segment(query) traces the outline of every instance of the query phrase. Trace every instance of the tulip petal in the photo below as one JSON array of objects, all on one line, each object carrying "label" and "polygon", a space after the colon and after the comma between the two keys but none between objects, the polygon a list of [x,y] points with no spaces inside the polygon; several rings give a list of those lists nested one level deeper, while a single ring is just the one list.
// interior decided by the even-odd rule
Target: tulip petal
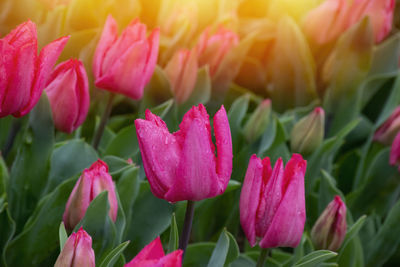
[{"label": "tulip petal", "polygon": [[164,267],[178,267],[182,266],[182,257],[183,251],[181,250],[177,250],[165,256],[159,261],[157,266]]},{"label": "tulip petal", "polygon": [[232,171],[232,160],[233,156],[232,151],[232,142],[230,128],[228,118],[224,106],[222,106],[218,112],[214,115],[213,125],[215,133],[216,144],[217,150],[217,156],[216,163],[217,161],[216,171],[217,175],[218,175],[221,193],[225,191],[230,179]]},{"label": "tulip petal", "polygon": [[[390,157],[389,161],[390,165],[395,165],[400,165],[400,131],[395,138],[392,144],[390,152]],[[399,166],[399,170],[400,170],[400,166]]]},{"label": "tulip petal", "polygon": [[148,47],[146,61],[143,72],[143,85],[146,85],[150,80],[154,72],[155,67],[157,62],[159,47],[159,40],[160,30],[157,28],[153,30],[153,31],[148,38]]},{"label": "tulip petal", "polygon": [[56,263],[55,263],[54,267],[73,266],[73,262],[75,251],[75,245],[77,237],[77,233],[72,233],[69,237],[65,243],[63,248],[57,259]]},{"label": "tulip petal", "polygon": [[86,71],[82,62],[78,60],[78,62],[75,66],[75,70],[77,74],[77,85],[76,83],[77,88],[75,92],[76,92],[78,104],[78,115],[74,123],[74,129],[78,128],[85,120],[87,116],[89,110],[90,102],[90,98],[88,78]]},{"label": "tulip petal", "polygon": [[29,43],[31,43],[35,44],[35,53],[37,50],[37,34],[36,25],[31,21],[29,20],[19,25],[8,34],[4,37],[4,41],[8,43],[15,48],[21,47]]},{"label": "tulip petal", "polygon": [[304,178],[306,167],[306,162],[299,154],[294,154],[291,160],[288,162],[284,172],[283,191],[284,195],[281,202],[265,235],[260,243],[260,247],[267,248],[281,246],[295,247],[299,244],[303,232],[306,215],[305,214]]},{"label": "tulip petal", "polygon": [[256,219],[256,214],[258,206],[260,199],[260,194],[262,183],[262,174],[263,166],[261,161],[256,155],[252,155],[250,159],[248,167],[243,184],[240,197],[240,219],[241,225],[249,242],[251,246],[255,246],[256,242],[256,233],[255,229]]},{"label": "tulip petal", "polygon": [[137,254],[135,258],[133,258],[130,262],[125,265],[125,267],[130,267],[141,266],[144,261],[161,259],[165,255],[162,246],[161,242],[160,237],[157,237],[157,238],[147,245]]},{"label": "tulip petal", "polygon": [[186,133],[184,141],[182,145],[182,151],[178,167],[176,171],[176,176],[172,186],[165,196],[168,201],[174,202],[184,200],[192,200],[194,201],[215,196],[220,193],[216,171],[214,151],[210,144],[210,134],[204,121],[199,118],[193,118],[189,127],[185,129]]},{"label": "tulip petal", "polygon": [[95,173],[91,175],[93,175],[92,194],[93,199],[102,192],[104,191],[108,191],[108,199],[110,207],[109,214],[111,219],[115,222],[117,218],[118,206],[118,201],[116,196],[114,183],[113,183],[111,175],[109,175],[107,171],[99,171],[99,173]]},{"label": "tulip petal", "polygon": [[[47,80],[51,74],[51,70],[56,62],[63,49],[68,41],[69,37],[62,37],[52,42],[44,47],[41,51],[38,60],[36,64],[36,73],[34,81],[32,86],[30,90],[30,98],[28,103],[20,110],[13,114],[14,116],[19,117],[23,116],[29,112],[37,103],[41,95],[47,81]],[[35,53],[36,56],[36,50]]]},{"label": "tulip petal", "polygon": [[149,49],[147,41],[142,40],[134,43],[130,47],[122,56],[120,56],[117,60],[104,75],[98,78],[95,83],[98,87],[122,94],[133,99],[140,99],[143,94],[144,85],[143,78],[143,68],[145,63],[147,51]]},{"label": "tulip petal", "polygon": [[93,72],[95,77],[100,77],[103,75],[102,71],[102,67],[105,55],[110,48],[117,39],[118,37],[118,28],[117,23],[114,18],[110,15],[109,15],[106,20],[102,34],[99,41],[94,55],[93,66]]},{"label": "tulip petal", "polygon": [[92,248],[92,239],[82,228],[77,232],[75,252],[73,263],[69,266],[76,266],[95,267],[95,256],[94,251]]},{"label": "tulip petal", "polygon": [[[180,156],[180,149],[175,137],[170,133],[161,119],[157,120],[153,114],[154,119],[149,121],[140,119],[135,120],[136,131],[145,171],[153,193],[159,198],[163,198],[165,194],[172,185],[173,183],[172,179],[175,177],[175,172]],[[151,117],[150,114],[146,114],[147,119]],[[152,121],[155,120],[159,122]]]}]

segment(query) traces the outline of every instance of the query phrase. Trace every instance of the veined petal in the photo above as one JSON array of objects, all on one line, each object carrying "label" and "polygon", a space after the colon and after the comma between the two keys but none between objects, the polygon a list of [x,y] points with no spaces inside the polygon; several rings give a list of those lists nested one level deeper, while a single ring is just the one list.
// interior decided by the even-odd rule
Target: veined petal
[{"label": "veined petal", "polygon": [[192,200],[194,201],[215,196],[219,193],[218,178],[216,174],[216,166],[214,157],[214,151],[210,145],[210,138],[207,126],[201,118],[194,118],[186,132],[185,138],[182,147],[181,155],[175,178],[172,186],[165,196],[168,201],[174,202],[182,200]]},{"label": "veined petal", "polygon": [[3,40],[15,48],[18,48],[27,44],[34,44],[35,46],[35,51],[37,51],[37,34],[36,25],[31,21],[29,20],[19,25],[8,34],[5,36]]},{"label": "veined petal", "polygon": [[81,228],[76,234],[76,242],[75,253],[74,257],[73,262],[70,266],[76,266],[95,267],[95,256],[94,251],[92,248],[92,240],[90,236]]},{"label": "veined petal", "polygon": [[160,237],[157,237],[156,239],[149,244],[144,247],[130,262],[125,265],[125,267],[129,267],[142,266],[138,264],[140,264],[144,261],[153,260],[158,260],[163,257],[165,256],[162,246],[161,242]]},{"label": "veined petal", "polygon": [[152,31],[152,32],[148,38],[147,43],[148,41],[148,47],[146,61],[143,72],[143,85],[146,85],[150,80],[154,72],[155,67],[157,62],[159,50],[159,40],[160,30],[157,28]]},{"label": "veined petal", "polygon": [[262,174],[263,166],[261,161],[256,155],[252,155],[250,159],[246,174],[241,191],[239,207],[240,211],[240,219],[241,225],[249,242],[251,246],[255,246],[256,242],[256,233],[255,229],[256,219],[256,214],[257,210],[260,200],[260,194],[262,183]]}]

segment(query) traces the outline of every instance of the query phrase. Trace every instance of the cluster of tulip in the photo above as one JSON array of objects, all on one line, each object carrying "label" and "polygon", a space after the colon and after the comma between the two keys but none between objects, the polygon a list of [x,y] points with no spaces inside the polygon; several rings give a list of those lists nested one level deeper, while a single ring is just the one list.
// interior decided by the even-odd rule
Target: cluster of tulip
[{"label": "cluster of tulip", "polygon": [[99,15],[92,9],[93,0],[33,0],[39,12],[26,21],[22,7],[27,0],[6,0],[0,7],[0,32],[7,31],[0,43],[0,266],[101,266],[145,266],[166,267],[207,266],[379,266],[388,261],[398,263],[400,241],[390,238],[400,230],[396,223],[400,217],[400,76],[399,71],[400,37],[394,26],[396,0],[310,0],[300,4],[293,0],[250,1],[234,0],[192,0],[158,1],[136,0],[99,0]]}]

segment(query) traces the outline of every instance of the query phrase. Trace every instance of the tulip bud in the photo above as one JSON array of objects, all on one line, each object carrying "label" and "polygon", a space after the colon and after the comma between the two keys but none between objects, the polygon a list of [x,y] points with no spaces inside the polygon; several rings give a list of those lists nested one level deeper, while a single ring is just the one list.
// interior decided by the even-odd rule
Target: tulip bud
[{"label": "tulip bud", "polygon": [[269,123],[271,114],[271,100],[267,99],[263,101],[251,115],[244,127],[243,130],[244,135],[248,142],[250,142],[250,143],[255,141],[262,135]]},{"label": "tulip bud", "polygon": [[240,199],[240,219],[241,225],[251,246],[255,245],[258,237],[261,240],[259,244],[261,248],[282,247],[296,247],[300,242],[304,228],[305,218],[306,218],[305,209],[304,177],[306,169],[306,161],[298,154],[294,154],[284,169],[282,159],[278,159],[273,169],[272,168],[268,156],[262,160],[254,155],[251,157],[242,188]]},{"label": "tulip bud", "polygon": [[198,67],[197,66],[197,60],[196,51],[185,50],[181,50],[175,53],[165,68],[165,72],[170,82],[172,91],[173,91],[175,98],[178,103],[183,103],[188,99],[192,92],[194,88],[196,83]]},{"label": "tulip bud", "polygon": [[390,164],[393,165],[398,165],[399,167],[399,172],[400,170],[400,131],[399,131],[392,144],[390,154]]},{"label": "tulip bud", "polygon": [[154,71],[157,61],[159,42],[159,29],[154,30],[146,39],[146,25],[141,23],[136,19],[129,24],[119,37],[117,31],[117,23],[110,14],[107,19],[99,42],[96,49],[93,62],[93,71],[95,79],[95,85],[99,88],[122,94],[133,99],[139,99],[142,97],[144,88],[149,81]]},{"label": "tulip bud", "polygon": [[207,28],[199,38],[198,43],[196,47],[199,63],[199,67],[206,65],[210,66],[209,67],[211,78],[216,74],[221,63],[230,50],[237,45],[239,41],[238,35],[232,31],[220,27],[216,33],[210,36],[210,28]]},{"label": "tulip bud", "polygon": [[229,124],[226,112],[223,105],[214,117],[213,122],[217,151],[212,140],[209,117],[204,106],[200,104],[191,109],[185,114],[177,132],[171,134],[163,120],[148,110],[146,112],[146,119],[139,119],[135,120],[136,131],[144,169],[152,191],[155,196],[171,202],[186,200],[195,201],[213,197],[222,194],[228,185],[232,170],[232,142]]},{"label": "tulip bud", "polygon": [[396,135],[400,130],[400,107],[399,105],[390,116],[379,128],[375,133],[374,136],[374,140],[386,145],[390,145],[393,141]]},{"label": "tulip bud", "polygon": [[316,150],[323,141],[324,133],[324,120],[325,116],[324,111],[321,107],[317,107],[310,114],[303,118],[295,124],[291,132],[291,149],[293,152],[300,153],[305,155],[311,153]]},{"label": "tulip bud", "polygon": [[115,222],[117,217],[118,205],[114,185],[112,178],[108,172],[108,167],[106,163],[100,160],[94,162],[89,169],[85,169],[75,185],[66,205],[65,211],[63,217],[63,221],[67,229],[73,229],[81,220],[84,216],[92,200],[103,191],[108,191],[108,199],[110,207],[109,214],[110,218]]},{"label": "tulip bud", "polygon": [[32,21],[28,21],[21,24],[7,35],[0,40],[1,61],[0,66],[0,118],[11,114],[15,117],[20,117],[26,115],[35,106],[39,99],[45,86],[47,80],[51,73],[51,69],[56,62],[63,49],[69,37],[63,37],[52,42],[42,49],[39,56],[37,56],[37,48],[38,44],[36,26]]},{"label": "tulip bud", "polygon": [[59,64],[53,72],[49,80],[45,89],[48,96],[53,115],[53,118],[55,126],[58,130],[70,133],[76,129],[83,123],[86,118],[89,108],[90,101],[88,79],[85,69],[82,62],[78,60],[72,59]]},{"label": "tulip bud", "polygon": [[92,248],[92,240],[90,236],[81,227],[76,233],[72,233],[67,240],[61,252],[58,257],[54,267],[75,267],[73,266],[95,267],[95,256],[94,251]]},{"label": "tulip bud", "polygon": [[327,249],[333,251],[337,251],[340,247],[345,237],[346,233],[346,207],[342,200],[341,200],[340,196],[335,196],[334,200],[331,201],[320,216],[315,224],[312,229],[311,233],[311,237],[312,241],[317,249]]},{"label": "tulip bud", "polygon": [[160,237],[158,237],[153,241],[147,245],[128,263],[123,266],[126,267],[134,267],[149,266],[172,267],[182,267],[182,258],[183,250],[177,250],[167,255],[164,254],[163,248],[161,242]]}]

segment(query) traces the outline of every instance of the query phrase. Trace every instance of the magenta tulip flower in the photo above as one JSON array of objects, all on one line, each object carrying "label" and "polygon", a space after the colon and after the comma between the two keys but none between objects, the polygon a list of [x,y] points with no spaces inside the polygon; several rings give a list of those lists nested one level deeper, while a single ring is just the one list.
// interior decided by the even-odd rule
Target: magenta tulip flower
[{"label": "magenta tulip flower", "polygon": [[346,233],[347,228],[346,219],[346,206],[340,197],[341,196],[335,196],[334,200],[331,201],[320,216],[315,224],[312,229],[311,234],[311,238],[314,244],[317,249],[327,249],[333,251],[337,251],[340,247],[344,240]]},{"label": "magenta tulip flower", "polygon": [[52,42],[42,49],[39,56],[37,55],[38,45],[36,25],[30,20],[21,24],[0,40],[0,49],[1,53],[0,66],[0,118],[11,114],[15,117],[20,117],[26,115],[37,103],[41,95],[53,67],[67,42],[70,37],[63,37]]},{"label": "magenta tulip flower", "polygon": [[59,256],[58,257],[54,267],[75,267],[73,266],[95,267],[95,256],[94,251],[92,248],[92,240],[90,236],[81,227],[78,232],[71,234],[67,240]]},{"label": "magenta tulip flower", "polygon": [[85,69],[82,62],[78,60],[71,59],[61,63],[56,67],[47,83],[45,90],[48,96],[52,111],[54,123],[56,128],[63,132],[70,133],[76,129],[85,121],[89,108],[90,101],[88,79]]},{"label": "magenta tulip flower", "polygon": [[144,169],[154,195],[171,202],[186,200],[195,201],[220,195],[225,191],[232,172],[232,144],[229,124],[226,112],[223,105],[215,115],[213,123],[217,150],[216,154],[211,135],[211,128],[208,114],[204,106],[200,104],[196,107],[192,107],[185,115],[180,125],[180,130],[171,135],[164,121],[147,110],[145,120],[137,119],[135,123],[139,145],[142,157]]},{"label": "magenta tulip flower", "polygon": [[390,116],[379,128],[375,133],[374,136],[374,140],[386,145],[390,145],[393,141],[397,133],[400,132],[400,106],[399,105],[393,112]]},{"label": "magenta tulip flower", "polygon": [[95,79],[95,85],[99,88],[124,95],[133,99],[140,99],[143,94],[143,90],[145,86],[149,81],[154,71],[157,61],[159,45],[159,29],[153,30],[149,37],[146,37],[146,25],[141,23],[136,19],[129,24],[118,38],[118,26],[111,14],[107,19],[99,42],[95,52],[93,64],[93,71]]},{"label": "magenta tulip flower", "polygon": [[135,258],[134,258],[128,263],[123,266],[126,267],[182,267],[182,256],[183,250],[177,250],[167,255],[164,254],[163,248],[161,242],[160,237],[157,237],[156,239],[142,249]]},{"label": "magenta tulip flower", "polygon": [[261,240],[259,244],[261,248],[281,247],[296,247],[300,242],[302,235],[306,216],[305,207],[304,178],[306,167],[306,161],[298,154],[294,154],[284,169],[282,159],[278,159],[273,169],[267,156],[262,160],[254,155],[251,157],[243,185],[240,198],[240,221],[243,229],[251,246],[255,246],[258,238]]},{"label": "magenta tulip flower", "polygon": [[81,220],[84,216],[92,200],[103,191],[108,191],[108,199],[110,207],[109,214],[110,218],[115,222],[117,217],[118,203],[115,191],[115,187],[111,176],[108,172],[108,167],[106,163],[98,159],[89,169],[85,169],[75,185],[71,194],[67,202],[65,211],[63,217],[63,221],[67,229],[73,229]]}]

